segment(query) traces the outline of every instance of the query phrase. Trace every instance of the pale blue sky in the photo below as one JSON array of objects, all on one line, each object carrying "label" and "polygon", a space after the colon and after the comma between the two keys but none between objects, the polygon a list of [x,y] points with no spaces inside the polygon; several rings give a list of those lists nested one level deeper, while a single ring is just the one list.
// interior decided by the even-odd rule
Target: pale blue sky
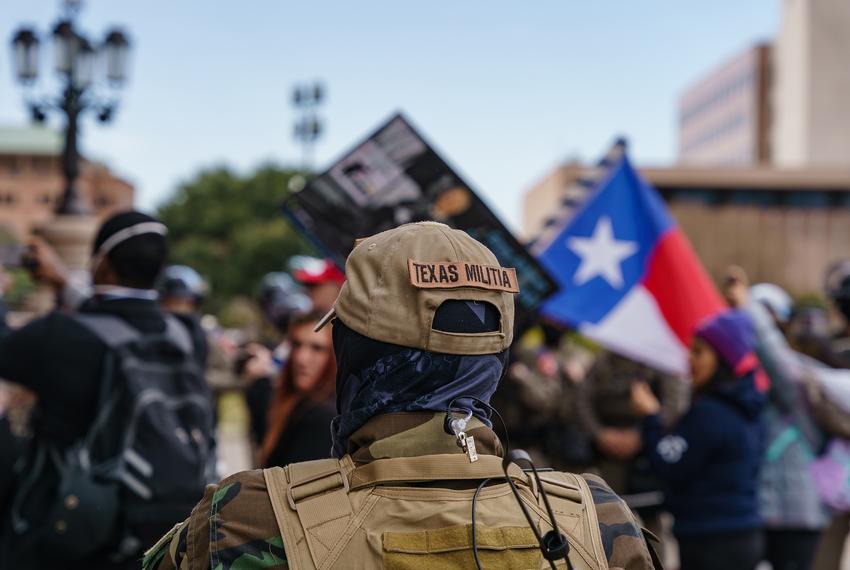
[{"label": "pale blue sky", "polygon": [[[617,134],[627,135],[638,164],[664,165],[676,158],[676,98],[689,82],[741,49],[775,35],[780,17],[781,0],[454,0],[404,1],[164,0],[86,0],[80,19],[84,27],[99,34],[111,23],[126,24],[134,40],[131,77],[114,124],[102,128],[89,119],[84,125],[83,149],[137,184],[139,206],[153,208],[202,167],[224,163],[244,171],[266,160],[297,164],[301,154],[291,137],[294,112],[289,103],[292,84],[321,77],[330,95],[323,113],[328,129],[316,150],[315,166],[323,168],[396,110],[403,110],[509,225],[519,226],[521,192],[567,156],[593,160]],[[49,30],[59,12],[60,0],[0,0],[0,124],[23,124],[27,119],[20,90],[13,80],[9,41],[18,23],[28,22]]]}]

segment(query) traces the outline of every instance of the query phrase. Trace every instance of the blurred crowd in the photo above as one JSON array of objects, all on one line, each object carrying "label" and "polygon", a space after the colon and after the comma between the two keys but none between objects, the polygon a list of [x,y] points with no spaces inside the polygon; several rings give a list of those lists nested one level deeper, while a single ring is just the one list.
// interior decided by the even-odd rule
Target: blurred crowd
[{"label": "blurred crowd", "polygon": [[[526,449],[539,466],[599,473],[639,516],[647,529],[677,547],[682,569],[715,568],[712,552],[734,552],[741,568],[751,568],[766,559],[775,570],[838,569],[850,525],[850,261],[833,266],[826,277],[823,301],[798,302],[773,283],[750,284],[744,269],[731,267],[722,288],[730,309],[701,324],[692,339],[689,380],[670,376],[608,351],[560,324],[539,320],[512,347],[508,369],[492,402],[503,418],[501,429],[512,447]],[[166,247],[148,244],[137,251],[125,251],[137,236],[104,252],[99,250],[129,228],[158,221],[137,216],[103,228],[94,249],[95,269],[87,282],[68,273],[46,243],[34,240],[25,254],[34,279],[52,289],[61,313],[119,314],[144,327],[157,327],[165,314],[175,317],[189,334],[192,358],[201,367],[214,420],[200,436],[216,460],[210,480],[242,468],[275,466],[328,457],[332,445],[329,426],[336,414],[336,373],[331,326],[315,332],[314,327],[331,308],[346,277],[332,261],[304,256],[293,257],[286,272],[268,273],[253,295],[264,325],[246,330],[223,328],[203,310],[208,285],[194,269],[183,265],[164,265]],[[85,366],[98,366],[80,332],[61,319],[48,317],[14,331],[6,322],[4,309],[0,332],[0,376],[7,380],[0,389],[0,507],[5,519],[27,516],[14,510],[21,495],[22,474],[34,468],[33,441],[46,437],[65,443],[54,448],[63,451],[83,435],[99,401],[81,379]],[[242,419],[248,465],[234,465],[215,443],[224,423]],[[185,517],[169,513],[153,520],[150,529],[133,529],[141,543],[164,533],[161,523]],[[139,259],[157,266],[153,273]]]},{"label": "blurred crowd", "polygon": [[504,417],[514,445],[527,449],[543,462],[562,469],[597,471],[632,506],[652,533],[668,538],[674,535],[683,568],[720,568],[711,553],[736,551],[740,568],[751,568],[766,559],[774,569],[839,568],[848,530],[850,454],[847,442],[850,399],[850,263],[840,262],[828,270],[823,302],[810,300],[797,303],[777,285],[762,283],[750,286],[744,269],[731,267],[722,290],[731,309],[701,325],[692,339],[689,380],[673,377],[592,345],[578,334],[550,322],[541,322],[522,338],[511,354],[513,361],[494,401]]}]

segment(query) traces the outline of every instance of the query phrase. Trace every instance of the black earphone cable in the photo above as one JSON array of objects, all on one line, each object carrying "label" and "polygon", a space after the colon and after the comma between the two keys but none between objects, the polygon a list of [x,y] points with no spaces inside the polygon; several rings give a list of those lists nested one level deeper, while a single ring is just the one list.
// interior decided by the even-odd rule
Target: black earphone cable
[{"label": "black earphone cable", "polygon": [[[506,454],[511,447],[510,442],[510,438],[506,423],[496,408],[495,408],[488,403],[476,397],[470,396],[460,396],[451,400],[446,411],[448,417],[450,417],[453,411],[455,411],[454,404],[459,400],[466,399],[477,403],[488,409],[493,414],[495,414],[501,424],[504,433],[505,443],[504,450]],[[470,411],[465,408],[461,408],[465,411]]]},{"label": "black earphone cable", "polygon": [[477,487],[472,499],[471,527],[471,538],[473,555],[477,570],[483,570],[479,557],[477,545],[476,524],[476,505],[478,497],[483,487],[489,483],[492,479],[488,478],[481,481],[481,483]]},{"label": "black earphone cable", "polygon": [[[476,508],[478,497],[481,491],[492,479],[488,478],[481,481],[474,492],[472,500],[471,517],[471,539],[473,555],[477,570],[483,570],[479,557],[477,541],[477,521]],[[497,416],[502,426],[505,437],[505,452],[510,448],[510,443],[509,435],[506,424],[497,410],[488,403],[481,400],[475,397],[468,396],[453,399],[449,404],[447,411],[447,418],[450,418],[453,411],[455,402],[460,399],[466,399],[471,400],[487,408],[489,411]]]},{"label": "black earphone cable", "polygon": [[[569,542],[559,531],[554,513],[533,462],[525,451],[518,450],[520,455],[511,453],[510,441],[507,426],[499,412],[488,403],[478,398],[470,396],[459,396],[450,401],[448,406],[445,427],[447,432],[451,433],[451,422],[455,401],[462,399],[467,399],[486,407],[489,411],[497,416],[505,434],[505,446],[503,464],[505,478],[538,540],[545,557],[553,570],[555,569],[554,559],[563,557],[569,570],[572,570],[573,566],[569,558]],[[540,490],[553,530],[546,534],[547,546],[544,546],[544,538],[539,533],[524,505],[514,484],[507,472],[508,464],[518,459],[522,459],[529,463],[531,470]],[[478,553],[476,525],[476,507],[478,495],[483,488],[491,479],[485,479],[478,486],[473,496],[471,519],[472,549],[477,570],[482,570]],[[554,539],[558,544],[551,544],[550,539]],[[471,411],[463,407],[464,412]]]}]

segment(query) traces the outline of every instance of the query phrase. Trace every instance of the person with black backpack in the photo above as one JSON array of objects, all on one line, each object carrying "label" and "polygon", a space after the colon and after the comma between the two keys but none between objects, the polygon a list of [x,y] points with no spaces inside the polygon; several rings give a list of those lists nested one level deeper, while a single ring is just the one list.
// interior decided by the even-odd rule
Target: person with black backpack
[{"label": "person with black backpack", "polygon": [[[138,211],[115,214],[102,225],[94,241],[91,271],[94,294],[74,312],[55,311],[0,339],[0,377],[25,386],[37,394],[33,444],[19,461],[14,492],[0,533],[0,568],[63,568],[112,569],[137,568],[143,548],[168,529],[171,521],[186,516],[214,476],[212,400],[185,327],[158,307],[154,284],[167,259],[166,228],[161,222]],[[58,287],[64,286],[63,274],[54,268],[42,267],[34,270]]]}]

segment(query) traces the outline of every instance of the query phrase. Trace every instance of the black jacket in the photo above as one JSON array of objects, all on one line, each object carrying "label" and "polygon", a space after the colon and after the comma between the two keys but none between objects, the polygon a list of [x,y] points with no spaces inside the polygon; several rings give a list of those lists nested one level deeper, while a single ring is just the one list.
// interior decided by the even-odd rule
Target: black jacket
[{"label": "black jacket", "polygon": [[330,457],[332,444],[330,424],[336,413],[334,401],[319,402],[303,399],[293,409],[291,418],[277,442],[276,446],[267,459],[267,466],[285,466],[291,463],[321,459]]},{"label": "black jacket", "polygon": [[669,432],[665,431],[657,414],[643,419],[643,440],[654,468],[666,483],[666,503],[675,520],[673,531],[676,536],[695,536],[758,529],[761,525],[758,509],[758,473],[763,456],[764,430],[762,414],[766,397],[756,388],[753,373],[731,383],[710,388],[696,395],[690,408]]},{"label": "black jacket", "polygon": [[[95,417],[107,348],[94,334],[67,314],[57,311],[40,318],[0,339],[0,377],[27,387],[35,392],[38,398],[33,421],[34,438],[60,448],[67,447],[84,437]],[[4,529],[0,554],[0,565],[25,569],[59,567],[59,562],[50,558],[51,554],[38,547],[39,515],[52,503],[53,490],[59,478],[52,468],[47,467],[24,507],[23,516],[33,524],[32,531],[18,537]],[[80,307],[80,313],[118,316],[142,333],[163,333],[166,328],[165,316],[155,301],[129,298],[113,299],[92,298]],[[135,560],[112,564],[104,554],[98,554],[90,559],[61,565],[68,568],[111,569],[137,567]],[[154,533],[138,532],[137,537],[146,543],[156,540]]]},{"label": "black jacket", "polygon": [[[0,377],[29,388],[38,396],[34,429],[39,434],[61,447],[66,447],[85,435],[95,415],[103,361],[107,347],[82,325],[66,314],[56,311],[35,320],[20,329],[10,333],[0,340]],[[106,300],[95,298],[83,303],[80,313],[116,315],[141,332],[146,333],[164,332],[166,327],[163,313],[155,301],[136,299],[116,299]]]},{"label": "black jacket", "polygon": [[200,319],[196,314],[176,313],[170,313],[182,323],[189,333],[193,347],[193,356],[200,366],[201,371],[205,371],[207,367],[209,352],[209,348],[207,336]]},{"label": "black jacket", "polygon": [[253,441],[256,446],[261,446],[266,433],[269,407],[271,401],[274,393],[271,377],[264,377],[256,380],[245,389],[245,396],[250,418],[251,428],[251,436]]}]

